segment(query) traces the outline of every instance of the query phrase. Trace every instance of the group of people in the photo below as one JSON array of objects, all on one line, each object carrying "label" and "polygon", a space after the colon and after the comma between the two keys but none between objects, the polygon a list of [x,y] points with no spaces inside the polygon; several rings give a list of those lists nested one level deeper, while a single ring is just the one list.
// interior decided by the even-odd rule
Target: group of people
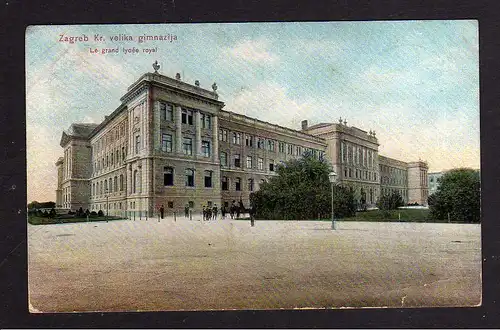
[{"label": "group of people", "polygon": [[[204,205],[202,210],[203,220],[206,221],[213,220],[217,220],[218,216],[219,210],[215,203],[214,206]],[[240,218],[241,212],[245,210],[245,209],[241,200],[238,206],[234,199],[231,205],[229,208],[229,212],[231,219]],[[220,208],[222,220],[226,218],[227,210],[226,206],[224,205]],[[184,209],[186,218],[190,217],[191,210],[189,206],[190,205],[186,205]],[[253,205],[249,211],[249,214],[252,220],[252,227],[253,225],[253,220],[255,213],[255,209]],[[162,220],[164,216],[164,204],[158,209],[160,214]]]},{"label": "group of people", "polygon": [[207,206],[203,206],[203,212],[202,210],[203,216],[203,220],[206,221],[213,220],[217,220],[218,214],[218,209],[216,203],[213,207]]}]

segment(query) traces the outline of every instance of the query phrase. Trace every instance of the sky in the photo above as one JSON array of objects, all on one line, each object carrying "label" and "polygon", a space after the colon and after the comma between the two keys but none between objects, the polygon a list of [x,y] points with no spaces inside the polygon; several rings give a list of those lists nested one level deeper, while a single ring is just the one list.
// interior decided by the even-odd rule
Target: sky
[{"label": "sky", "polygon": [[[479,46],[477,20],[457,20],[452,21],[393,21],[281,23],[119,25],[29,26],[26,31],[26,105],[28,201],[55,201],[57,174],[55,163],[64,153],[60,143],[62,131],[74,123],[99,123],[120,105],[120,98],[131,84],[146,72],[153,72],[152,63],[157,60],[161,66],[159,73],[173,78],[179,72],[183,81],[193,84],[199,79],[201,87],[210,90],[213,83],[217,82],[219,99],[225,103],[224,109],[299,130],[300,122],[307,119],[310,125],[322,122],[338,122],[339,117],[346,119],[349,126],[376,131],[381,155],[407,161],[424,160],[428,162],[429,173],[459,167],[480,168],[479,101]],[[138,36],[162,36],[167,40],[139,42]],[[81,37],[82,41],[68,42],[66,37]],[[103,54],[102,49],[116,49],[120,52]],[[124,49],[137,49],[139,53],[125,53]],[[133,40],[124,40],[123,35],[131,36]]]}]

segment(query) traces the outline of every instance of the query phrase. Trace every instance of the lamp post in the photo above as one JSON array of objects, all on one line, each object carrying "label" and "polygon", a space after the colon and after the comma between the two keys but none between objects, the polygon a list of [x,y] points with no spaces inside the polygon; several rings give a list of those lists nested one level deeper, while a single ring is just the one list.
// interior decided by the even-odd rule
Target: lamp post
[{"label": "lamp post", "polygon": [[329,174],[329,178],[331,185],[331,205],[332,223],[332,230],[336,230],[336,227],[334,213],[334,184],[335,186],[337,174],[333,171]]},{"label": "lamp post", "polygon": [[105,217],[107,223],[108,221],[108,212],[109,208],[108,201],[108,188],[107,185],[105,190],[106,202],[106,215]]}]

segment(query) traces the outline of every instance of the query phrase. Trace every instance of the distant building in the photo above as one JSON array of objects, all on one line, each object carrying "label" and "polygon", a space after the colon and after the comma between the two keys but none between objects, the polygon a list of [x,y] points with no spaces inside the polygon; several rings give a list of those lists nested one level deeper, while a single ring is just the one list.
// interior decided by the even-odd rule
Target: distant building
[{"label": "distant building", "polygon": [[427,205],[427,164],[421,161],[408,163],[378,155],[378,141],[374,132],[367,132],[355,127],[349,127],[346,122],[317,124],[309,127],[307,121],[303,121],[301,130],[294,130],[232,112],[222,110],[224,103],[218,100],[217,85],[213,85],[211,91],[181,81],[180,74],[175,79],[156,73],[143,74],[127,91],[121,99],[122,104],[100,124],[72,124],[69,129],[63,132],[60,145],[64,148],[64,155],[56,163],[58,171],[57,207],[75,210],[81,207],[93,211],[108,210],[110,215],[154,215],[161,204],[167,210],[182,211],[186,205],[197,211],[205,205],[230,205],[233,200],[248,206],[250,193],[259,189],[261,183],[276,174],[276,166],[282,162],[301,157],[307,151],[317,158],[325,158],[331,162],[341,184],[352,187],[358,201],[363,200],[373,206],[382,194],[398,191],[406,202]]}]

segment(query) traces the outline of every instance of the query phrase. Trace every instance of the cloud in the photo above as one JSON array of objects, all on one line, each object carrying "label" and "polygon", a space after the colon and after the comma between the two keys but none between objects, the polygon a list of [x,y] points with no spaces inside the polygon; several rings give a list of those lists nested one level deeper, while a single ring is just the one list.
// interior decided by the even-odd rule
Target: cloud
[{"label": "cloud", "polygon": [[307,118],[315,108],[313,104],[306,101],[300,101],[292,99],[288,97],[286,88],[275,83],[271,82],[266,82],[250,88],[243,89],[227,102],[225,109],[231,111],[242,114],[275,124],[296,129],[300,128],[300,121]]},{"label": "cloud", "polygon": [[267,50],[269,47],[269,42],[264,40],[246,40],[242,41],[232,48],[228,49],[228,53],[234,58],[239,59],[250,62],[265,63],[273,63],[278,61],[279,57],[275,54],[272,53]]}]

